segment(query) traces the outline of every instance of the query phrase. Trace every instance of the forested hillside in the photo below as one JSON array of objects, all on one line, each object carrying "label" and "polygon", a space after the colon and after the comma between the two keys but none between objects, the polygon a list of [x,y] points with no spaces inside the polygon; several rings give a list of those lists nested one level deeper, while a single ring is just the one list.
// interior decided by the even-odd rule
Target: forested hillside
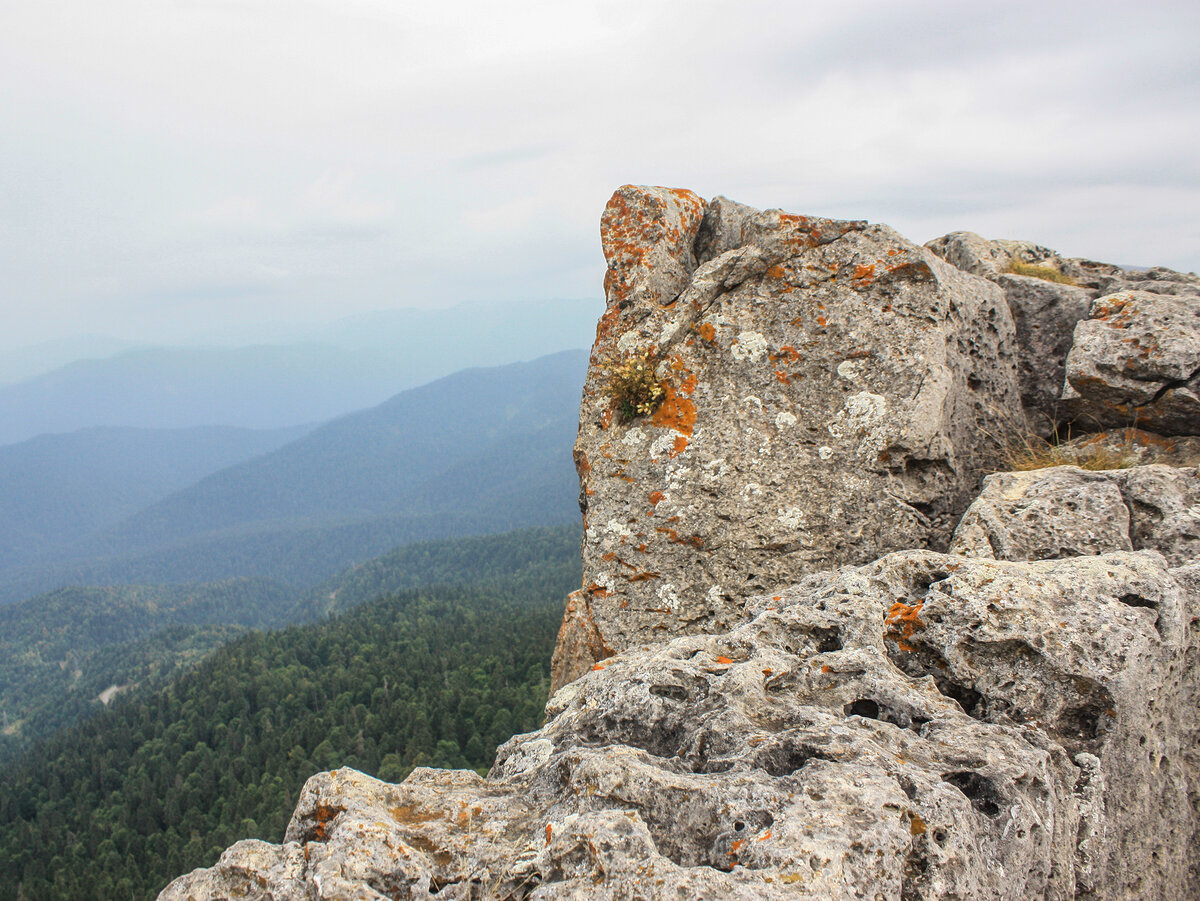
[{"label": "forested hillside", "polygon": [[288,620],[295,603],[293,593],[278,585],[260,580],[237,579],[210,585],[79,587],[68,588],[0,608],[0,760],[99,707],[101,693],[113,686],[120,688],[150,680],[155,683],[220,646],[247,628],[277,625]]},{"label": "forested hillside", "polygon": [[101,708],[100,694],[114,688],[155,687],[248,629],[304,623],[390,593],[438,583],[487,585],[520,576],[531,590],[538,591],[576,569],[580,534],[577,526],[539,527],[493,536],[423,542],[394,549],[385,556],[351,567],[305,595],[261,579],[235,579],[213,584],[141,585],[66,588],[0,609],[0,760]]},{"label": "forested hillside", "polygon": [[476,554],[468,572],[482,580],[470,586],[411,588],[314,624],[249,635],[220,650],[161,691],[136,691],[117,697],[108,709],[7,764],[0,796],[0,899],[151,898],[173,875],[214,861],[221,848],[240,838],[256,836],[278,841],[301,786],[312,773],[345,764],[395,781],[416,765],[487,767],[498,742],[539,725],[548,687],[549,661],[565,594],[579,585],[578,531],[537,530],[508,537],[510,556],[499,539],[481,539],[407,552],[411,572],[388,575],[382,563],[355,571],[364,578],[326,586],[344,604],[374,585],[415,579],[423,556],[429,573],[451,573],[453,555]]}]

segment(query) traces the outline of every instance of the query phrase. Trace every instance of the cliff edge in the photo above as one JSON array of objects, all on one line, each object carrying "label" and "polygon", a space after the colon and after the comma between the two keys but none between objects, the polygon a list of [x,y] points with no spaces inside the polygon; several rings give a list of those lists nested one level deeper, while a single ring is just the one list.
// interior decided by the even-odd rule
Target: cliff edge
[{"label": "cliff edge", "polygon": [[[583,587],[569,599],[554,661],[555,687],[544,728],[505,743],[489,776],[420,768],[398,786],[347,769],[316,775],[306,785],[282,845],[246,840],[164,890],[161,899],[585,898],[1182,899],[1200,897],[1200,458],[1200,278],[1159,269],[1137,271],[1062,257],[1041,246],[955,233],[921,248],[884,226],[763,211],[681,190],[626,186],[615,193],[602,218],[608,309],[600,322],[582,402],[576,456],[585,522]],[[987,476],[1011,456],[1013,435],[1049,435],[1070,428],[1081,436],[1041,462],[1095,463],[1102,449],[1122,468],[1047,467]]]}]

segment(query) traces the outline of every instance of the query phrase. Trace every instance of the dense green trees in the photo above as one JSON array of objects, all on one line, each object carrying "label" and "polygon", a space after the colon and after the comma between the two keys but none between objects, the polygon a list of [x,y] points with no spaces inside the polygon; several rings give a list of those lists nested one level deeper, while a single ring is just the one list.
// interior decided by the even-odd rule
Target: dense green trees
[{"label": "dense green trees", "polygon": [[305,778],[322,769],[348,765],[396,781],[417,765],[482,768],[490,765],[495,746],[513,734],[539,726],[548,687],[548,665],[565,593],[579,583],[574,547],[570,562],[558,552],[473,586],[409,589],[317,624],[243,636],[161,691],[124,695],[100,715],[58,735],[7,767],[0,797],[0,899],[150,898],[173,876],[213,862],[221,849],[242,837],[279,840]]}]

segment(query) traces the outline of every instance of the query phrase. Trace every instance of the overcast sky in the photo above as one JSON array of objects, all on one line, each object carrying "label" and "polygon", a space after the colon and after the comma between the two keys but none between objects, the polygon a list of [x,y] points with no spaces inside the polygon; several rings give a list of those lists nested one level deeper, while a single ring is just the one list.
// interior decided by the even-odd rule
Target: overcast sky
[{"label": "overcast sky", "polygon": [[665,184],[795,212],[885,221],[919,242],[956,229],[1035,240],[1067,253],[1115,262],[1200,270],[1200,3],[1006,2],[707,2],[703,0],[507,0],[501,2],[355,0],[0,0],[0,348],[86,332],[147,340],[207,340],[266,335],[255,323],[306,324],[365,310],[524,298],[599,298],[603,266],[597,222],[610,192],[623,182]]}]

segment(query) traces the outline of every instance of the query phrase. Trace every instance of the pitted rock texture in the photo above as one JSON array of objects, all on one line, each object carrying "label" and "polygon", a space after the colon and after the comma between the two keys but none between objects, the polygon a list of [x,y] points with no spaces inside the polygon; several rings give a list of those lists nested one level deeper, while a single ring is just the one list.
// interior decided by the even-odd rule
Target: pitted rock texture
[{"label": "pitted rock texture", "polygon": [[[564,623],[554,667],[555,687],[576,678],[609,653],[679,634],[723,628],[738,619],[743,597],[792,582],[805,573],[846,563],[861,563],[900,547],[945,547],[954,522],[969,500],[994,438],[988,423],[1021,419],[1012,319],[999,287],[960,271],[883,225],[835,221],[753,209],[719,197],[705,205],[689,192],[628,186],[617,191],[602,217],[608,308],[598,328],[583,399],[576,453],[585,521],[583,594]],[[652,415],[625,420],[615,407],[610,383],[615,367],[632,358],[655,365],[665,399]]]},{"label": "pitted rock texture", "polygon": [[1014,561],[1053,559],[1126,550],[1155,550],[1177,567],[1200,560],[1200,469],[1149,465],[1122,469],[1090,472],[1070,465],[1023,472],[999,473],[985,479],[983,490],[964,515],[954,535],[950,552],[967,556]]},{"label": "pitted rock texture", "polygon": [[[1073,392],[1063,393],[1066,360],[1073,343],[1077,324],[1088,318],[1092,300],[1117,292],[1134,291],[1175,296],[1195,310],[1200,304],[1200,277],[1159,267],[1146,270],[1133,270],[1083,259],[1065,258],[1049,248],[1023,241],[988,241],[971,232],[956,232],[928,242],[925,246],[942,258],[965,271],[991,279],[1003,288],[1016,325],[1019,350],[1022,400],[1031,430],[1044,437],[1051,435],[1059,424],[1085,416],[1091,418],[1081,424],[1090,429],[1139,423],[1153,429],[1157,422],[1127,410],[1106,410],[1106,416],[1073,402]],[[1075,281],[1075,285],[1061,284],[1007,271],[1014,262],[1050,267]],[[1187,435],[1187,430],[1173,432]]]},{"label": "pitted rock texture", "polygon": [[1125,552],[1032,563],[999,562],[917,551],[891,554],[869,565],[812,575],[797,585],[747,603],[744,622],[724,634],[690,636],[617,655],[552,697],[547,726],[503,745],[490,776],[420,769],[397,787],[345,769],[310,779],[281,848],[246,841],[227,851],[218,866],[182,877],[164,891],[162,901],[227,897],[294,899],[820,898],[945,899],[1195,898],[1196,811],[1188,791],[1196,725],[1183,679],[1195,660],[1196,580],[1152,552]]},{"label": "pitted rock texture", "polygon": [[1093,304],[1088,318],[1076,325],[1073,343],[1066,362],[1066,383],[1063,394],[1064,406],[1074,419],[1104,427],[1133,423],[1161,434],[1200,435],[1200,297],[1157,295],[1143,291],[1126,291],[1099,298]]}]

